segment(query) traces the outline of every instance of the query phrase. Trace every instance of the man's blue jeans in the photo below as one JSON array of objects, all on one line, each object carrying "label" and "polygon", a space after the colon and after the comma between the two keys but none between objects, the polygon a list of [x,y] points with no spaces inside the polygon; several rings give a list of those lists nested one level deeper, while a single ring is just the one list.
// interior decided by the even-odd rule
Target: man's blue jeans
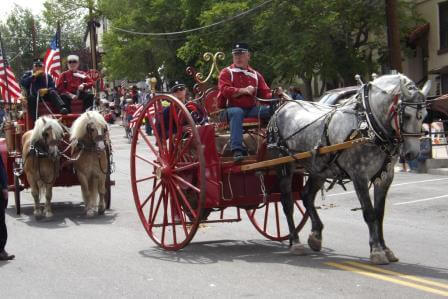
[{"label": "man's blue jeans", "polygon": [[243,147],[243,119],[248,117],[253,118],[260,118],[260,120],[268,120],[270,117],[270,110],[268,106],[255,106],[251,108],[230,107],[226,109],[225,113],[225,117],[229,123],[230,127],[231,137],[231,141],[230,143],[232,151],[238,150],[245,151],[247,150]]}]

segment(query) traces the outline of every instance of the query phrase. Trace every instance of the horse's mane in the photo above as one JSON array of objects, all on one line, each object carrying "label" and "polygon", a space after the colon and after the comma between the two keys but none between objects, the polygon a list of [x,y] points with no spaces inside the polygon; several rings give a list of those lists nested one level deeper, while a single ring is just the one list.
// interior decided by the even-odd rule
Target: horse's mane
[{"label": "horse's mane", "polygon": [[86,128],[89,122],[93,122],[95,126],[95,127],[104,129],[107,128],[107,123],[104,118],[99,112],[95,111],[90,111],[83,113],[81,116],[76,119],[72,126],[71,131],[70,140],[78,140],[82,138],[86,133]]},{"label": "horse's mane", "polygon": [[42,135],[50,126],[54,135],[53,137],[54,139],[58,139],[62,137],[63,133],[63,129],[62,127],[57,120],[51,118],[45,117],[39,117],[36,121],[33,128],[31,138],[31,143],[33,144],[44,137]]},{"label": "horse's mane", "polygon": [[399,74],[385,75],[379,77],[372,81],[372,84],[383,90],[389,94],[393,94],[394,95],[400,93],[401,84],[402,86],[411,89],[415,89],[417,88],[414,82],[406,76],[400,73]]}]

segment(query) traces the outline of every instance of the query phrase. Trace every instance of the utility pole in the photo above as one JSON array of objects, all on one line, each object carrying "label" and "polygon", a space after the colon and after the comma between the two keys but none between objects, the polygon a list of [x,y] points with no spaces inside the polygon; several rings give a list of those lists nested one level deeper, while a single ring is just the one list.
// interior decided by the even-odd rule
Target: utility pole
[{"label": "utility pole", "polygon": [[[93,2],[89,2],[89,20],[88,27],[89,25],[90,44],[91,52],[92,68],[93,70],[97,70],[98,66],[97,65],[96,44],[97,40],[96,39],[96,22],[94,18],[93,11]],[[99,80],[97,80],[95,86],[95,95],[98,96],[99,94]]]},{"label": "utility pole", "polygon": [[33,57],[34,59],[38,58],[36,44],[36,34],[35,21],[33,16],[32,21],[32,43],[33,53]]},{"label": "utility pole", "polygon": [[57,23],[57,44],[59,45],[60,53],[62,52],[61,36],[61,26],[59,20]]},{"label": "utility pole", "polygon": [[385,0],[386,10],[387,27],[387,31],[389,54],[389,65],[391,70],[395,70],[398,72],[402,72],[402,61],[400,39],[400,35],[398,19],[397,8],[397,0]]}]

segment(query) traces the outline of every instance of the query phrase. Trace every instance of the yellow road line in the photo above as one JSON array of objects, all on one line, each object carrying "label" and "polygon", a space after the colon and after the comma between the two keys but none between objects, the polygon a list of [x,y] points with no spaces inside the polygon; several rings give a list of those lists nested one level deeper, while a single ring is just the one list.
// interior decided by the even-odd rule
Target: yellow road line
[{"label": "yellow road line", "polygon": [[435,286],[441,288],[448,289],[448,284],[446,284],[421,278],[411,275],[401,273],[369,265],[362,263],[355,262],[351,261],[347,261],[346,264],[348,264],[362,268],[373,271],[391,275],[396,276],[410,280],[416,281],[422,283]]},{"label": "yellow road line", "polygon": [[448,292],[413,283],[401,280],[394,278],[381,274],[371,272],[358,268],[357,268],[343,264],[336,263],[332,262],[326,262],[325,264],[336,268],[356,273],[362,275],[372,277],[377,279],[386,281],[394,283],[427,292],[444,296],[448,297]]}]

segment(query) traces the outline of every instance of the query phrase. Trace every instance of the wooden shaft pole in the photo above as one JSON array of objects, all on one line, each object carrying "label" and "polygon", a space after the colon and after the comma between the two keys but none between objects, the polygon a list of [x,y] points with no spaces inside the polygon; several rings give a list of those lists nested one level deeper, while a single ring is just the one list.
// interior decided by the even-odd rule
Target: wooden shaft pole
[{"label": "wooden shaft pole", "polygon": [[[254,170],[271,167],[292,162],[303,159],[310,158],[312,157],[313,153],[311,150],[306,152],[298,153],[293,155],[259,162],[245,165],[241,165],[241,171],[247,171]],[[354,146],[367,143],[371,139],[363,137],[342,143],[328,146],[322,147],[318,149],[318,154],[322,155],[333,152],[350,148]]]}]

